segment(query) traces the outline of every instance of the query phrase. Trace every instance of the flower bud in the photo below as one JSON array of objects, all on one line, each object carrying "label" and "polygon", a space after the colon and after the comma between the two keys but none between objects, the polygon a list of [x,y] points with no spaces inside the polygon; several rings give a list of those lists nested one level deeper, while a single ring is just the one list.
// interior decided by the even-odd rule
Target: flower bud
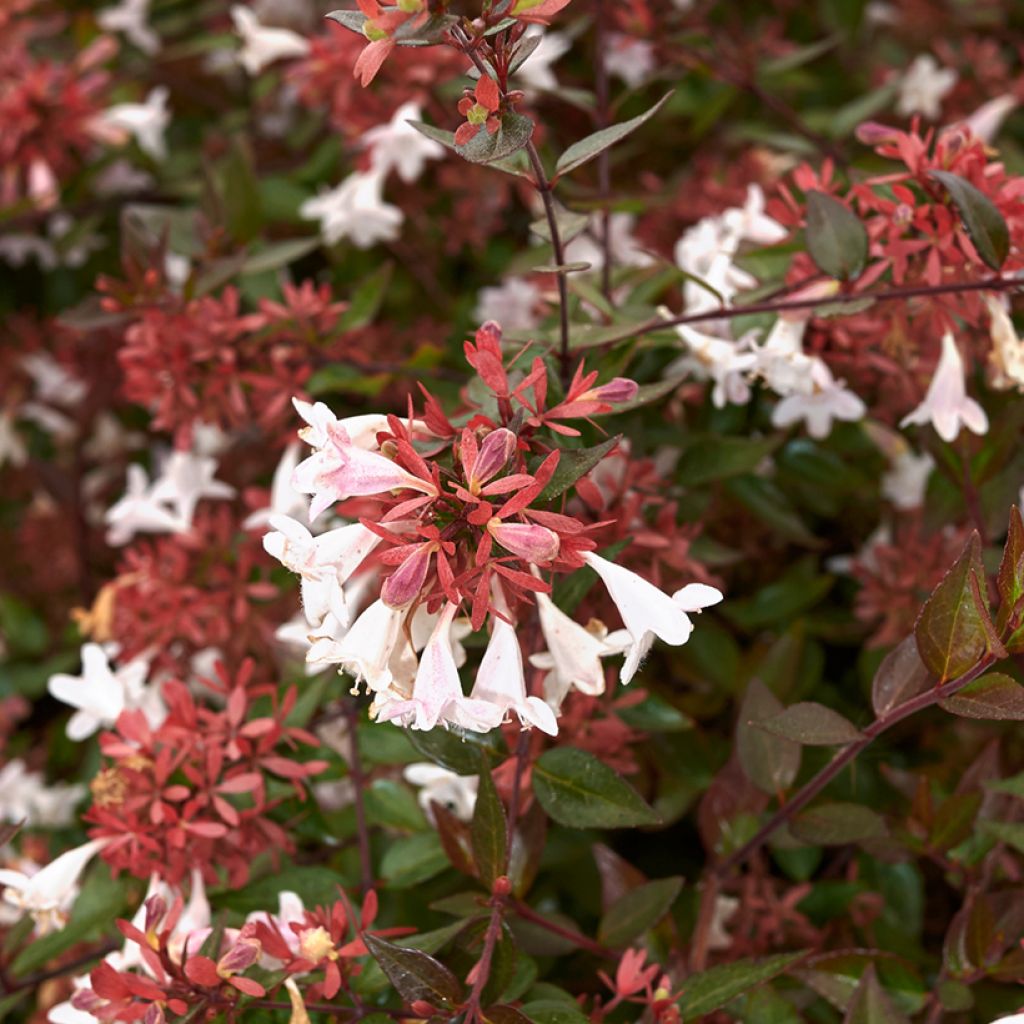
[{"label": "flower bud", "polygon": [[242,938],[227,953],[222,956],[217,965],[217,972],[220,977],[227,978],[234,974],[245,971],[259,959],[262,951],[261,943],[256,938]]}]

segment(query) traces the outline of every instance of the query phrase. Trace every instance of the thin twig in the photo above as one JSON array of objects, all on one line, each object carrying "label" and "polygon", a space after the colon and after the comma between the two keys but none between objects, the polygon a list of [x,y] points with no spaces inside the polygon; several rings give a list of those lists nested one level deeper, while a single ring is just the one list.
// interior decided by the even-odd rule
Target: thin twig
[{"label": "thin twig", "polygon": [[571,369],[567,274],[564,269],[565,261],[564,247],[560,235],[551,183],[547,177],[535,146],[532,141],[527,142],[526,150],[536,178],[534,184],[543,202],[551,239],[559,292],[560,334],[560,349],[559,354],[561,379],[563,387],[568,387]]},{"label": "thin twig", "polygon": [[4,984],[0,987],[0,994],[5,996],[37,988],[47,981],[77,972],[83,967],[110,954],[118,948],[118,942],[107,941],[71,960],[65,962],[54,968],[14,980],[6,979]]},{"label": "thin twig", "polygon": [[583,934],[574,930],[563,926],[545,917],[524,902],[516,900],[511,904],[511,908],[517,916],[538,926],[551,933],[560,937],[597,956],[608,959],[614,959],[617,955],[614,951]]},{"label": "thin twig", "polygon": [[[814,309],[825,306],[839,305],[867,298],[879,302],[962,293],[989,291],[1001,291],[1024,287],[1024,279],[997,276],[981,280],[949,282],[945,284],[902,287],[857,293],[845,293],[827,297],[791,299],[778,302],[764,301],[732,306],[721,306],[712,310],[672,317],[655,317],[640,325],[627,336],[631,338],[677,326],[739,317],[748,315]],[[609,344],[626,339],[623,337]]]}]

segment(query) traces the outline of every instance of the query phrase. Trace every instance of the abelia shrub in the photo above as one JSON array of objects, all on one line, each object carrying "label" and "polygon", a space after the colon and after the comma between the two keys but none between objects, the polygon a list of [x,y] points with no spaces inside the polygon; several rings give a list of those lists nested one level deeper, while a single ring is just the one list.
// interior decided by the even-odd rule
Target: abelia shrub
[{"label": "abelia shrub", "polygon": [[1024,752],[1023,342],[1019,334],[1024,208],[1020,161],[1022,25],[1009,4],[782,4],[576,0],[356,0],[334,12],[308,2],[13,1],[0,14],[0,522],[13,543],[0,546],[0,1014],[18,1022],[452,1021],[495,1024],[1017,1021],[1024,1006]]}]

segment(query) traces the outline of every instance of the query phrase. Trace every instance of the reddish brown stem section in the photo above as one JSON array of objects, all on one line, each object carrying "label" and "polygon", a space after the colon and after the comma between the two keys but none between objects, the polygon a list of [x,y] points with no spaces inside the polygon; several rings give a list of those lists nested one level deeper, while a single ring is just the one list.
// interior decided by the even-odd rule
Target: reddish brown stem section
[{"label": "reddish brown stem section", "polygon": [[805,784],[786,804],[779,808],[768,822],[749,840],[713,870],[720,879],[742,864],[768,840],[778,829],[811,801],[876,739],[902,720],[951,696],[985,672],[997,659],[992,655],[987,655],[963,675],[932,688],[895,707],[863,730],[861,739],[845,747],[816,775]]}]

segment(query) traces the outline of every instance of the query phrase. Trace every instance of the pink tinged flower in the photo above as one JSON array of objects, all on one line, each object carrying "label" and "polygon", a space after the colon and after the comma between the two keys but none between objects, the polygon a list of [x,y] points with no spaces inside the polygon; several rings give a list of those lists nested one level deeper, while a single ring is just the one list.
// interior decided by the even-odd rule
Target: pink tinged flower
[{"label": "pink tinged flower", "polygon": [[502,710],[503,715],[510,711],[514,712],[524,726],[533,726],[550,735],[557,735],[558,728],[554,713],[550,706],[538,697],[527,696],[521,649],[515,628],[504,619],[494,618],[491,637],[478,670],[471,696],[475,699],[492,704]]},{"label": "pink tinged flower", "polygon": [[462,776],[429,762],[409,764],[403,770],[403,779],[420,789],[417,799],[425,814],[433,821],[432,803],[440,803],[460,820],[468,823],[472,820],[478,789],[478,776]]},{"label": "pink tinged flower", "polygon": [[49,164],[41,158],[36,158],[29,166],[27,182],[29,196],[35,206],[41,209],[52,209],[57,203],[60,196],[60,188],[58,180]]},{"label": "pink tinged flower", "polygon": [[487,732],[499,725],[504,715],[503,709],[484,701],[464,697],[451,643],[450,628],[459,607],[454,602],[448,602],[442,611],[422,655],[415,679],[412,698],[408,700],[389,702],[382,707],[377,718],[381,720],[397,720],[400,724],[419,730],[431,730],[441,721],[475,731]]},{"label": "pink tinged flower", "polygon": [[405,610],[390,607],[381,600],[377,600],[363,611],[340,641],[331,639],[315,642],[307,654],[307,661],[312,663],[321,662],[338,664],[358,682],[365,682],[370,689],[377,691],[385,689],[390,685],[393,676],[388,663],[399,638]]},{"label": "pink tinged flower", "polygon": [[985,295],[984,300],[990,314],[990,334],[993,346],[989,354],[989,362],[991,369],[990,381],[993,387],[1000,389],[1016,388],[1024,391],[1024,342],[1019,337],[1005,305],[1006,299],[992,295]]},{"label": "pink tinged flower", "polygon": [[94,642],[82,646],[82,675],[77,677],[58,672],[48,680],[48,692],[56,699],[76,709],[76,713],[69,719],[66,732],[73,741],[82,741],[103,726],[112,727],[124,709],[142,709],[151,725],[156,728],[167,714],[157,691],[145,685],[150,666],[142,657],[131,660],[115,670],[111,666],[103,648]]},{"label": "pink tinged flower", "polygon": [[546,564],[557,556],[560,544],[558,535],[545,527],[536,524],[516,523],[504,523],[496,517],[489,520],[487,530],[500,545],[513,554],[533,564]]},{"label": "pink tinged flower", "polygon": [[531,655],[531,663],[539,667],[552,667],[545,685],[546,697],[549,704],[558,707],[571,686],[586,694],[597,695],[605,691],[605,678],[600,658],[607,653],[603,639],[593,634],[560,610],[545,593],[536,594],[541,627],[550,660],[541,655]]},{"label": "pink tinged flower", "polygon": [[310,625],[320,625],[329,611],[344,625],[348,625],[350,618],[342,586],[379,543],[380,537],[358,523],[347,525],[315,537],[299,522],[286,516],[272,515],[269,524],[275,529],[263,537],[264,549],[288,568],[302,576],[303,607]]},{"label": "pink tinged flower", "polygon": [[401,562],[396,570],[385,581],[381,590],[381,597],[385,604],[394,608],[405,608],[417,597],[424,585],[433,555],[438,545],[432,541],[415,546],[413,551]]},{"label": "pink tinged flower", "polygon": [[1018,106],[1020,101],[1012,94],[1003,94],[985,103],[965,119],[964,124],[975,137],[987,145],[992,143],[1007,116]]},{"label": "pink tinged flower", "polygon": [[267,66],[279,60],[297,58],[307,55],[310,49],[310,42],[302,36],[290,30],[262,25],[254,12],[242,4],[234,4],[230,10],[236,33],[240,36],[243,45],[237,54],[237,59],[249,75],[256,76]]},{"label": "pink tinged flower", "polygon": [[29,913],[35,920],[38,934],[42,934],[62,928],[66,922],[68,912],[76,896],[78,879],[93,856],[108,843],[110,839],[101,839],[88,842],[62,854],[41,870],[30,877],[16,870],[0,869],[0,887],[4,887],[2,900],[14,909]]},{"label": "pink tinged flower", "polygon": [[901,426],[931,424],[942,439],[948,443],[953,441],[958,435],[962,425],[980,436],[988,432],[988,421],[986,413],[976,401],[967,396],[962,359],[951,332],[946,332],[942,339],[942,354],[923,402],[900,422]]},{"label": "pink tinged flower", "polygon": [[342,428],[353,446],[369,450],[378,450],[377,436],[380,432],[389,430],[387,414],[365,414],[339,420],[324,402],[309,403],[293,397],[293,406],[307,425],[298,432],[299,437],[313,448],[322,448],[327,444],[333,429]]},{"label": "pink tinged flower", "polygon": [[845,386],[843,381],[835,381],[827,365],[818,357],[811,357],[812,362],[809,376],[813,390],[807,394],[799,392],[787,396],[778,403],[772,413],[772,424],[778,427],[787,427],[802,420],[806,425],[809,436],[822,440],[831,432],[833,420],[854,421],[860,420],[865,415],[866,407],[862,400]]},{"label": "pink tinged flower", "polygon": [[723,600],[723,594],[716,588],[705,584],[695,583],[686,585],[672,594],[672,599],[685,613],[698,613],[705,608],[718,604]]},{"label": "pink tinged flower", "polygon": [[351,497],[370,496],[408,488],[429,495],[436,495],[436,489],[433,483],[414,476],[383,455],[361,449],[352,444],[344,428],[340,426],[331,429],[326,446],[305,460],[297,467],[293,476],[293,486],[301,492],[314,495],[310,507],[310,522],[335,503]]},{"label": "pink tinged flower", "polygon": [[587,552],[581,557],[600,576],[619,611],[631,640],[620,675],[622,684],[629,683],[656,637],[673,646],[685,644],[692,632],[693,626],[682,603],[692,604],[700,594],[706,604],[711,603],[711,597],[720,601],[722,594],[710,587],[696,593],[685,587],[672,598],[642,577],[591,552]]},{"label": "pink tinged flower", "polygon": [[500,428],[487,435],[476,454],[471,466],[467,466],[469,489],[471,493],[478,494],[482,486],[505,468],[516,449],[517,443],[515,433],[505,428]]},{"label": "pink tinged flower", "polygon": [[[251,913],[246,917],[246,924],[261,922],[270,928],[279,932],[285,943],[294,955],[299,956],[299,935],[290,927],[292,923],[303,923],[306,919],[306,912],[301,896],[291,891],[286,890],[278,893],[278,913],[274,915],[267,911],[259,911]],[[282,962],[264,952],[259,965],[268,970],[278,970],[284,966]]]},{"label": "pink tinged flower", "polygon": [[577,397],[574,401],[596,401],[614,404],[619,404],[633,400],[637,395],[639,387],[635,381],[625,378],[617,378],[590,390]]}]

